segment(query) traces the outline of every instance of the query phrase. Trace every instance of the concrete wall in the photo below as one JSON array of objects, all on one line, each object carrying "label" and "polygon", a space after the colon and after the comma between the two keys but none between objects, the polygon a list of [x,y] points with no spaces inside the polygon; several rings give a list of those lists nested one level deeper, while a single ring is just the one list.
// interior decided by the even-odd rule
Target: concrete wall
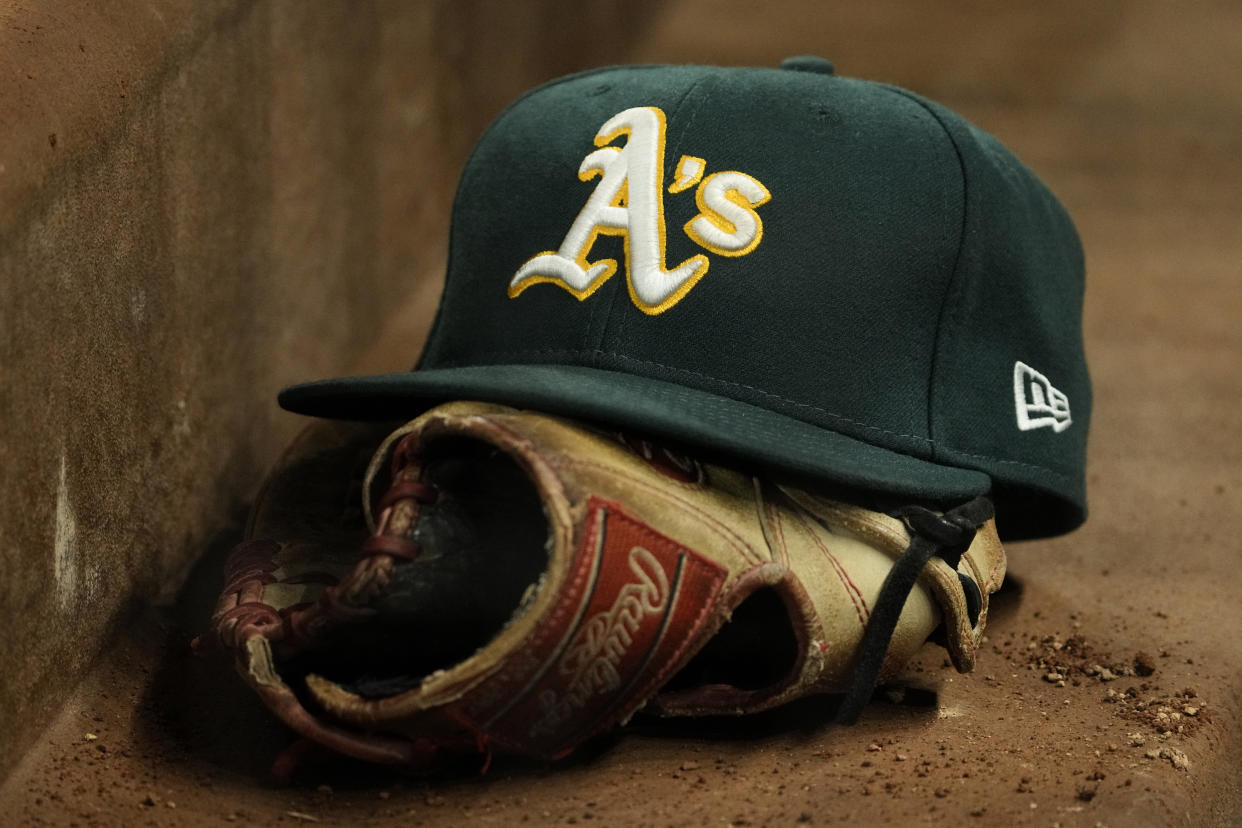
[{"label": "concrete wall", "polygon": [[[274,405],[275,390],[289,382],[357,370],[403,369],[411,365],[438,295],[449,206],[460,163],[480,130],[511,96],[539,81],[580,67],[618,59],[640,23],[633,5],[607,1],[586,9],[562,0],[525,3],[187,0],[154,4],[132,0],[79,4],[34,0],[0,10],[0,624],[0,778],[6,772],[135,605],[171,595],[209,538],[234,520],[272,458],[300,425]],[[385,327],[400,331],[387,350],[374,344]],[[606,38],[581,38],[583,30],[613,33]]]}]

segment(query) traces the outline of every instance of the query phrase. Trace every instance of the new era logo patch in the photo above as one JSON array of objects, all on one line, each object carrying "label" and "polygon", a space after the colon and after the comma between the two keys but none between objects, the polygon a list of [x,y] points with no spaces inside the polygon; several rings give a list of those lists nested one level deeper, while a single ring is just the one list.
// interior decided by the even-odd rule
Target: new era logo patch
[{"label": "new era logo patch", "polygon": [[1048,426],[1058,433],[1068,428],[1072,423],[1069,402],[1065,394],[1054,387],[1046,376],[1018,360],[1014,367],[1014,393],[1018,428],[1024,432]]}]

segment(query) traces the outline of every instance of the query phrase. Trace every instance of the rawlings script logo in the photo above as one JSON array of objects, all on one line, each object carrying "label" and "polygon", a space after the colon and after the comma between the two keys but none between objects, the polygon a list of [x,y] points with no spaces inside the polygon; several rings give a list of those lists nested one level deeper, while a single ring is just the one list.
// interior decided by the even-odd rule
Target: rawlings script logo
[{"label": "rawlings script logo", "polygon": [[557,669],[568,680],[562,697],[553,689],[544,690],[538,698],[544,715],[530,730],[531,736],[554,730],[578,710],[582,709],[591,697],[618,689],[621,681],[616,667],[629,651],[635,633],[645,618],[663,613],[668,601],[668,578],[662,566],[648,550],[635,546],[629,552],[629,567],[637,579],[625,585],[610,608],[591,617],[570,643]]},{"label": "rawlings script logo", "polygon": [[[582,160],[577,176],[584,182],[596,177],[600,180],[557,250],[541,252],[524,263],[511,280],[507,294],[513,299],[533,284],[554,283],[584,301],[615,273],[619,264],[613,259],[589,260],[591,249],[600,235],[623,236],[629,294],[634,304],[650,316],[661,313],[680,301],[709,270],[708,256],[698,254],[669,269],[665,261],[667,228],[664,215],[665,113],[656,106],[628,108],[609,119],[595,135],[596,148]],[[745,256],[755,249],[762,239],[763,223],[755,209],[769,201],[772,195],[760,181],[740,171],[720,171],[704,176],[708,164],[704,158],[682,155],[667,192],[675,194],[694,188],[698,213],[682,227],[689,238],[709,252],[726,257]],[[611,145],[625,135],[624,146]]]}]

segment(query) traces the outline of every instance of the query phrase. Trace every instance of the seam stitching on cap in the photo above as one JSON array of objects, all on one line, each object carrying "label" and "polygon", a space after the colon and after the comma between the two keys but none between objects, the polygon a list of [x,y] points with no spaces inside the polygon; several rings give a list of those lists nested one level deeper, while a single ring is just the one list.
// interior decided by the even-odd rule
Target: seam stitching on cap
[{"label": "seam stitching on cap", "polygon": [[[501,357],[510,359],[514,357],[547,356],[587,358],[589,364],[585,367],[600,368],[595,359],[603,357],[658,368],[712,382],[721,385],[743,389],[797,407],[817,412],[838,421],[857,426],[865,430],[887,435],[906,438],[922,443],[930,443],[927,438],[866,424],[830,411],[821,407],[791,399],[747,384],[722,379],[693,370],[637,358],[618,353],[599,350],[581,351],[566,349],[545,348],[536,350],[498,352],[491,354],[475,355],[475,359],[486,359],[490,357]],[[434,368],[475,367],[477,362],[466,363],[441,363]]]},{"label": "seam stitching on cap", "polygon": [[[601,350],[606,343],[610,329],[614,326],[613,321],[617,314],[618,303],[625,303],[623,307],[628,306],[629,292],[621,290],[618,286],[614,286],[607,311],[604,315],[599,334],[594,344],[596,352]],[[666,123],[678,114],[692,94],[710,78],[703,77],[693,82],[685,91],[670,114],[666,114]],[[701,97],[699,103],[690,115],[689,123],[682,131],[682,136],[692,124],[702,103]],[[627,260],[624,264],[625,268],[625,280],[630,278],[631,262]],[[666,129],[665,136],[665,158],[661,159],[662,166],[669,156],[667,143],[668,135]],[[658,183],[661,200],[664,196],[664,175]],[[618,274],[614,274],[614,281]]]},{"label": "seam stitching on cap", "polygon": [[[962,212],[956,251],[949,281],[942,298],[931,362],[932,369],[929,376],[927,391],[927,429],[933,449],[933,457],[936,457],[936,431],[934,425],[934,397],[939,369],[941,344],[948,328],[955,325],[956,303],[949,301],[955,295],[960,282],[963,252],[966,242],[966,229],[968,217],[969,185],[965,163],[961,150],[949,129],[942,119],[927,102],[906,90],[897,87],[883,86],[888,90],[916,104],[933,119],[945,135],[957,159],[962,185]],[[998,458],[990,458],[1002,462],[1013,462],[1023,466],[1030,465],[1017,461],[1005,461]],[[980,456],[965,452],[961,452],[968,456]]]},{"label": "seam stitching on cap", "polygon": [[[616,354],[604,353],[600,356],[613,356],[618,358],[697,376],[722,385],[729,385],[752,390],[762,395],[787,402],[792,405],[817,411],[844,422],[855,422],[847,418],[806,403],[801,403],[743,384],[719,379],[684,369]],[[954,449],[950,449],[955,458],[964,458],[1029,469],[1068,485],[1074,485],[1074,477],[1044,466],[977,453]],[[553,349],[543,349],[523,352],[505,352],[499,355],[507,357],[533,355],[581,356],[581,352]],[[495,366],[481,366],[475,363],[443,361],[433,368],[424,370],[451,370],[457,368],[499,367]],[[388,399],[404,397],[404,390],[400,388],[374,389],[375,399]],[[898,448],[884,447],[886,451],[939,465],[951,465],[945,461],[932,461]],[[293,408],[294,413],[313,414],[317,416],[344,417],[341,413],[326,414],[321,410],[317,412],[309,408]],[[863,426],[890,435],[911,437],[916,440],[927,439],[911,435],[906,435],[872,426]],[[957,469],[990,474],[982,469],[964,469],[959,465],[953,465]],[[306,384],[311,386],[335,384],[333,380]],[[513,367],[530,367],[531,364],[515,363]],[[610,369],[591,366],[579,366],[606,371]],[[450,393],[458,395],[459,389]]]},{"label": "seam stitching on cap", "polygon": [[[528,90],[510,103],[488,124],[474,144],[462,167],[450,209],[450,219],[455,218],[459,200],[474,169],[474,160],[489,136],[493,133],[515,108],[532,96],[545,90],[590,76],[616,70],[620,66],[605,66],[587,70],[552,80]],[[448,297],[448,274],[453,273],[453,263],[458,222],[450,220],[445,267],[445,285],[428,333],[425,345],[414,366],[416,370],[422,367],[436,342]],[[627,68],[633,69],[657,69],[660,65],[652,64]]]},{"label": "seam stitching on cap", "polygon": [[[677,139],[679,148],[686,134],[690,131],[697,119],[698,114],[706,99],[704,94],[697,102],[688,116],[686,125],[681,129]],[[701,78],[695,81],[682,97],[673,111],[673,115],[677,115],[690,97],[698,88],[704,85],[713,78],[709,76]],[[666,156],[668,155],[667,138],[666,133]],[[663,181],[660,185],[663,189]]]},{"label": "seam stitching on cap", "polygon": [[[887,435],[907,438],[920,443],[932,443],[926,438],[865,424],[815,405],[797,401],[742,383],[722,379],[688,369],[610,352],[546,348],[522,351],[508,351],[474,355],[474,360],[485,360],[492,356],[510,360],[517,357],[547,356],[589,358],[609,357],[627,362],[650,366],[706,380],[719,385],[740,388],[793,406],[817,412],[840,422],[857,426],[865,430]],[[1072,477],[1045,466],[952,448],[948,448],[954,456],[1035,470],[1065,482],[1073,483]],[[465,362],[446,361],[434,366],[434,370],[458,368],[480,367],[477,361]],[[928,460],[898,449],[884,447],[888,451]],[[588,367],[598,370],[609,370],[601,367],[592,360]]]}]

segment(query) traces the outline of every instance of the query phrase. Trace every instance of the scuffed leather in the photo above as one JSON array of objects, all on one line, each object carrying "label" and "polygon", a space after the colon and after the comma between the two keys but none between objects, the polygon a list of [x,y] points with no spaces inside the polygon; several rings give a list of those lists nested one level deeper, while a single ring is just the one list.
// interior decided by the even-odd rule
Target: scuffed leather
[{"label": "scuffed leather", "polygon": [[[412,762],[437,746],[480,746],[540,756],[562,756],[587,737],[623,722],[640,707],[665,715],[741,714],[762,710],[809,694],[843,692],[876,596],[889,569],[911,541],[901,520],[717,465],[683,461],[662,464],[658,449],[555,417],[488,404],[457,402],[436,408],[385,437],[370,463],[358,503],[372,532],[378,528],[372,505],[380,500],[394,445],[427,445],[445,436],[464,436],[490,443],[508,454],[535,485],[548,522],[549,565],[513,616],[487,644],[459,663],[427,675],[416,688],[381,699],[366,699],[318,675],[306,676],[306,688],[323,713],[309,715],[280,678],[281,665],[321,634],[381,600],[397,562],[383,554],[357,560],[357,549],[367,530],[346,530],[329,518],[348,492],[343,459],[378,441],[375,432],[328,423],[315,425],[286,455],[256,506],[247,541],[235,554],[213,626],[217,639],[236,653],[239,671],[276,713],[300,733],[342,752],[378,762]],[[607,519],[644,531],[696,573],[697,594],[712,596],[691,614],[679,607],[686,629],[661,629],[661,665],[606,708],[589,716],[561,700],[563,715],[584,715],[568,741],[569,726],[553,715],[550,697],[524,708],[514,700],[563,666],[565,640],[542,643],[572,610],[582,612],[581,573],[588,570],[592,533]],[[955,572],[939,557],[927,566],[907,601],[889,648],[882,676],[894,675],[942,623],[950,655],[958,671],[972,670],[987,617],[988,598],[1004,580],[1005,554],[990,520],[978,532]],[[793,670],[769,686],[746,690],[719,684],[660,692],[662,686],[704,646],[748,596],[764,586],[777,590],[790,617],[798,648]],[[983,606],[973,624],[958,573],[973,579]],[[582,709],[594,712],[598,693]]]}]

